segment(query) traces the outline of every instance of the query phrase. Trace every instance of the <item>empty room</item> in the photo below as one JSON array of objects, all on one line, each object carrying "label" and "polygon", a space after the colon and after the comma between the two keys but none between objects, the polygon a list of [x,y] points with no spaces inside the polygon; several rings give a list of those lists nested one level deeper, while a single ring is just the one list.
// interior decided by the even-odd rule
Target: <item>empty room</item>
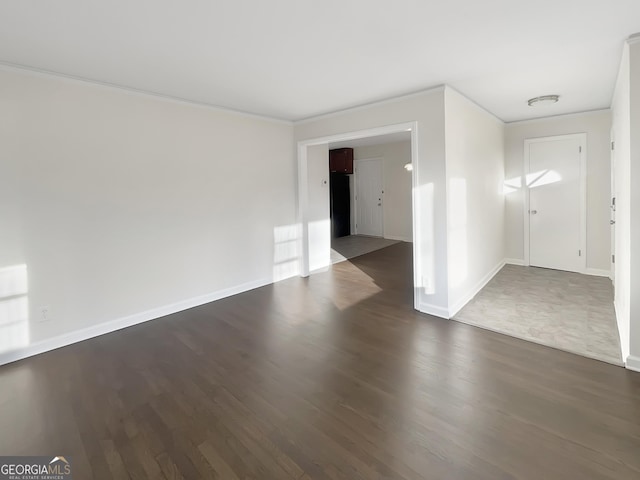
[{"label": "empty room", "polygon": [[299,1],[96,2],[27,0],[0,2],[0,479],[562,479],[640,479],[640,171],[640,3],[634,0],[560,1]]}]

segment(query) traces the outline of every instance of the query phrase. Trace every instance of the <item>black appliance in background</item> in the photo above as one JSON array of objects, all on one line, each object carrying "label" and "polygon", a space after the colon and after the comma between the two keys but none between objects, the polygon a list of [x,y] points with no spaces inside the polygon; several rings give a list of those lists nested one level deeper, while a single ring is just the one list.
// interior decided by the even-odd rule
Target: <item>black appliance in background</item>
[{"label": "black appliance in background", "polygon": [[330,180],[330,208],[331,228],[332,238],[342,237],[350,235],[350,198],[349,175],[340,173],[331,173]]}]

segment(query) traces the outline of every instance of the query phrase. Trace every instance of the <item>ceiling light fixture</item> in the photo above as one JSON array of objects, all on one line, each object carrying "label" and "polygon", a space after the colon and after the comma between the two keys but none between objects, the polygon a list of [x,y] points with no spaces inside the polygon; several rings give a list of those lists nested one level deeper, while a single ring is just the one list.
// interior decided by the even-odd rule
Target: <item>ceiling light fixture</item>
[{"label": "ceiling light fixture", "polygon": [[559,95],[546,95],[532,98],[528,100],[528,106],[541,106],[550,105],[558,102],[559,98]]}]

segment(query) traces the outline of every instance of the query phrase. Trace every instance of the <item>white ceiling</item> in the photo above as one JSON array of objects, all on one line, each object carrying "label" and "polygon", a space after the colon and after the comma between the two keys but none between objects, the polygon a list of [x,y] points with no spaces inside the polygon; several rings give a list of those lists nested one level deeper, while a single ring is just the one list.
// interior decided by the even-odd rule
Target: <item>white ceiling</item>
[{"label": "white ceiling", "polygon": [[[505,121],[609,107],[624,40],[640,30],[640,1],[636,0],[482,0],[314,0],[194,0],[183,2],[172,0],[112,0],[101,2],[82,0],[18,0],[0,2],[0,61],[282,119],[297,120],[447,83]],[[559,93],[560,103],[542,110],[526,106],[528,97]]]}]

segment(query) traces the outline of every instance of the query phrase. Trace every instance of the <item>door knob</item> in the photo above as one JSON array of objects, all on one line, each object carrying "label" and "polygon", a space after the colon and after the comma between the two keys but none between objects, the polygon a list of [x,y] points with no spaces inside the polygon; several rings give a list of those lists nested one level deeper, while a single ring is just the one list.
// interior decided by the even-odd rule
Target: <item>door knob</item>
[{"label": "door knob", "polygon": [[614,225],[616,223],[615,220],[610,220],[610,225]]},{"label": "door knob", "polygon": [[537,210],[530,210],[530,214],[534,215],[537,214]]}]

